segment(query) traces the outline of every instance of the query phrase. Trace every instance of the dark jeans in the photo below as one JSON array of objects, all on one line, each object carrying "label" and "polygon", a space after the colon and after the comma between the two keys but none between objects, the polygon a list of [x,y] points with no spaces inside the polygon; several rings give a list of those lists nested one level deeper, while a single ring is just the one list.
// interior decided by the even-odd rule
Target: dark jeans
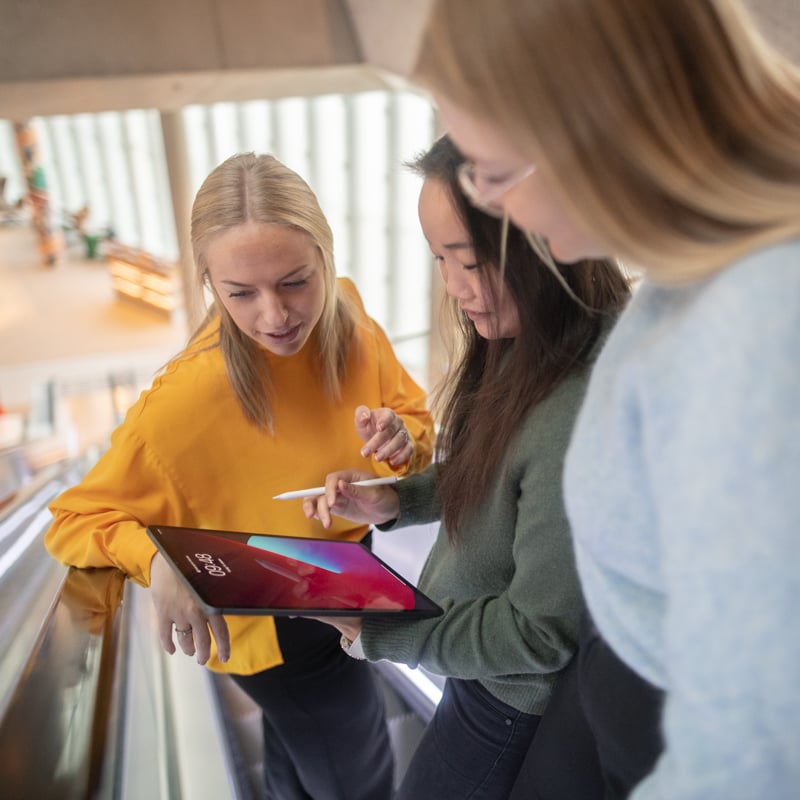
[{"label": "dark jeans", "polygon": [[285,660],[284,664],[251,676],[231,676],[261,708],[264,733],[264,771],[268,800],[389,800],[393,785],[393,756],[386,723],[383,698],[368,662],[353,660],[341,650],[338,630],[313,620],[276,618],[278,637]]},{"label": "dark jeans", "polygon": [[510,800],[624,800],[636,785],[650,772],[663,748],[660,724],[664,693],[639,676],[620,660],[605,642],[588,617],[583,624],[578,653],[568,667],[556,687],[531,748],[527,755]]},{"label": "dark jeans", "polygon": [[520,712],[495,698],[476,681],[447,679],[440,703],[417,748],[396,796],[396,800],[506,800],[526,752],[535,733],[540,717]]}]

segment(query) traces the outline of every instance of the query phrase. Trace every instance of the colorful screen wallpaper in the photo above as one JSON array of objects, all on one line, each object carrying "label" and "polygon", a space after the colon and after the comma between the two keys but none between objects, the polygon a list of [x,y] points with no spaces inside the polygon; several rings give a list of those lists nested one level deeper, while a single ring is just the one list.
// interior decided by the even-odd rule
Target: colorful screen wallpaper
[{"label": "colorful screen wallpaper", "polygon": [[380,562],[361,544],[350,542],[222,532],[154,525],[155,537],[207,605],[223,609],[239,609],[244,613],[261,609],[282,610],[327,609],[341,612],[351,610],[357,615],[358,610],[414,610],[438,613],[439,609]]}]

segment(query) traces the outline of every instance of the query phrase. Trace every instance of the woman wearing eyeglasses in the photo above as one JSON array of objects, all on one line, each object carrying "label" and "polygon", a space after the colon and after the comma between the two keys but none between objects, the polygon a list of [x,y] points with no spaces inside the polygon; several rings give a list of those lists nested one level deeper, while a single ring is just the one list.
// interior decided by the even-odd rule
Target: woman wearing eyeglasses
[{"label": "woman wearing eyeglasses", "polygon": [[407,622],[337,618],[328,621],[343,633],[345,647],[372,660],[391,659],[447,676],[443,697],[398,790],[397,800],[435,800],[462,798],[506,800],[554,685],[575,650],[578,622],[583,606],[576,582],[571,543],[561,498],[561,473],[565,450],[596,352],[628,296],[627,283],[615,265],[600,260],[549,269],[535,256],[522,232],[511,226],[505,239],[503,223],[471,207],[459,187],[457,172],[464,159],[445,137],[413,165],[424,178],[419,200],[419,219],[447,290],[457,338],[448,376],[438,394],[441,417],[437,466],[389,487],[355,487],[349,483],[369,475],[353,470],[328,475],[326,497],[305,500],[305,512],[329,525],[332,514],[353,520],[384,523],[385,529],[442,520],[439,533],[420,580],[421,588],[441,605],[445,614],[435,619]]},{"label": "woman wearing eyeglasses", "polygon": [[[800,587],[800,379],[800,71],[772,50],[738,0],[435,0],[414,76],[433,93],[448,133],[475,166],[464,171],[479,195],[501,207],[517,224],[542,238],[555,258],[567,261],[612,256],[640,268],[645,276],[598,358],[566,459],[564,489],[581,584],[592,619],[577,656],[575,681],[561,681],[535,739],[521,799],[772,800],[800,797],[800,629],[796,618]],[[598,755],[603,781],[599,787],[581,786],[581,779]]]}]

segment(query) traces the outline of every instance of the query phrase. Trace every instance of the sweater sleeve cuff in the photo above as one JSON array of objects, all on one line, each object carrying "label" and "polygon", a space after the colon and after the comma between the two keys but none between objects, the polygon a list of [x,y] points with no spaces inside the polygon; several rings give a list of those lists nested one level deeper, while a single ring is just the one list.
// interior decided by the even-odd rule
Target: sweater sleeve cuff
[{"label": "sweater sleeve cuff", "polygon": [[361,636],[360,632],[352,642],[343,634],[341,637],[340,642],[342,648],[346,654],[352,658],[359,660],[365,660],[366,658],[361,643]]}]

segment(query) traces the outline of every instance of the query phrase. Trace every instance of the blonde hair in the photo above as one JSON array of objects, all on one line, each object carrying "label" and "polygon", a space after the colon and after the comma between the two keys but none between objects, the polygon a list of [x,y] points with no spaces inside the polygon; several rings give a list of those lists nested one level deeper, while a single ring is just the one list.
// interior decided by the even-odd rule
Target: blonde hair
[{"label": "blonde hair", "polygon": [[[259,428],[272,431],[272,417],[270,395],[272,388],[267,361],[257,343],[239,329],[221,302],[209,280],[206,252],[210,241],[227,230],[251,222],[285,225],[308,235],[316,246],[323,265],[324,303],[322,314],[310,342],[317,348],[320,370],[326,390],[332,397],[338,397],[355,326],[356,312],[350,299],[337,291],[332,232],[313,192],[301,177],[272,156],[246,153],[231,156],[210,173],[197,192],[191,214],[191,239],[199,284],[210,287],[214,300],[206,318],[194,334],[192,341],[221,348],[230,381],[245,416]],[[206,342],[201,334],[216,317],[220,318],[219,342]]]},{"label": "blonde hair", "polygon": [[437,0],[425,32],[413,79],[477,117],[502,128],[509,141],[536,164],[567,207],[614,254],[661,281],[673,282],[704,277],[755,248],[800,234],[800,72],[765,43],[737,0],[492,0]]}]

